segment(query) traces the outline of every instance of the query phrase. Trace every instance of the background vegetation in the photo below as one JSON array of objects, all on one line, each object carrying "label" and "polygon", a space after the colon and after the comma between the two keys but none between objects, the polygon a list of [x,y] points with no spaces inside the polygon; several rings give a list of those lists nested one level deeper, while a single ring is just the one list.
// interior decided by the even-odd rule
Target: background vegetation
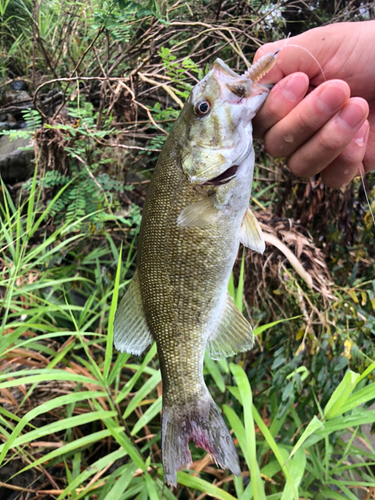
[{"label": "background vegetation", "polygon": [[[1,336],[0,343],[0,464],[0,495],[3,500],[68,499],[117,500],[154,498],[202,499],[207,495],[226,500],[375,498],[374,448],[361,426],[375,422],[374,350],[375,310],[374,229],[360,179],[342,191],[326,189],[317,177],[304,182],[291,176],[283,161],[269,159],[259,144],[252,202],[263,228],[277,240],[278,248],[268,245],[264,257],[241,251],[230,289],[240,307],[256,327],[257,341],[253,351],[217,363],[205,358],[206,381],[231,429],[240,455],[242,475],[239,479],[217,468],[209,456],[192,446],[192,470],[179,472],[177,490],[163,486],[160,447],[161,385],[155,346],[139,358],[112,351],[112,323],[117,304],[134,272],[137,238],[146,189],[160,149],[190,89],[218,55],[237,71],[244,71],[260,44],[331,22],[367,19],[374,15],[374,3],[355,1],[272,2],[220,0],[148,1],[0,0],[0,92],[6,92],[12,80],[26,80],[33,101],[19,104],[21,129],[4,132],[12,137],[32,137],[35,151],[35,172],[31,179],[1,186],[0,259]],[[373,174],[366,177],[365,186],[374,210],[375,191]],[[3,103],[2,114],[15,111]]]}]

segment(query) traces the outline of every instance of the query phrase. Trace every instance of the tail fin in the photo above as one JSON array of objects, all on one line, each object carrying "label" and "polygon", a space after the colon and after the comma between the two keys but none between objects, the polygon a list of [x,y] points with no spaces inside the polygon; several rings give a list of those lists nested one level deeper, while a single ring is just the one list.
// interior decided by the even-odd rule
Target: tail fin
[{"label": "tail fin", "polygon": [[165,477],[168,484],[176,486],[177,482],[176,472],[183,467],[188,468],[192,463],[190,450],[188,445],[190,440],[194,441],[195,445],[207,451],[221,468],[228,468],[235,476],[240,474],[237,452],[230,434],[223,419],[208,391],[205,395],[199,399],[181,406],[176,405],[172,406],[163,405],[162,424],[162,444],[163,466]]}]

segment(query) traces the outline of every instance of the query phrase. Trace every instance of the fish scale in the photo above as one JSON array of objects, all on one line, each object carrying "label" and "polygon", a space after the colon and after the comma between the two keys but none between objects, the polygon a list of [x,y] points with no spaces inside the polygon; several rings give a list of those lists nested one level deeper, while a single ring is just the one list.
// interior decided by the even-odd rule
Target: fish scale
[{"label": "fish scale", "polygon": [[[211,231],[208,238],[207,230],[199,228],[182,228],[176,225],[177,216],[186,207],[199,200],[199,196],[179,167],[178,152],[166,148],[160,157],[148,192],[143,214],[144,223],[141,229],[137,268],[141,285],[143,303],[147,322],[157,343],[163,380],[163,395],[165,403],[184,404],[195,400],[203,378],[203,367],[200,361],[204,354],[205,344],[201,330],[206,328],[212,313],[211,304],[221,292],[218,287],[233,267],[233,254],[237,249],[226,224],[218,225],[218,231]],[[182,340],[184,349],[180,349]],[[231,245],[232,252],[227,251]]]},{"label": "fish scale", "polygon": [[228,283],[240,242],[259,252],[264,251],[264,242],[258,223],[248,206],[250,197],[254,165],[251,120],[268,95],[268,89],[237,75],[218,59],[212,69],[194,88],[167,139],[159,158],[148,191],[142,215],[136,273],[117,311],[114,326],[115,346],[120,350],[139,355],[152,341],[156,340],[163,387],[162,428],[162,457],[165,476],[168,484],[177,485],[176,471],[191,464],[191,456],[188,444],[190,440],[211,454],[216,463],[238,475],[240,471],[236,450],[229,432],[204,382],[203,363],[205,348],[212,359],[221,359],[250,349],[254,343],[250,325],[235,306],[227,291]]}]

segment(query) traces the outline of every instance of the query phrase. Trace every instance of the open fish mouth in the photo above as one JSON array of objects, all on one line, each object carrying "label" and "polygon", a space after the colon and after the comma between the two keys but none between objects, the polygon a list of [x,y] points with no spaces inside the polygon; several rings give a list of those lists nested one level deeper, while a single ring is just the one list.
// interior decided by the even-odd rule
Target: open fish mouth
[{"label": "open fish mouth", "polygon": [[207,185],[220,186],[230,182],[235,176],[239,167],[239,165],[233,165],[233,166],[229,168],[221,174],[218,176],[205,182],[203,185]]}]

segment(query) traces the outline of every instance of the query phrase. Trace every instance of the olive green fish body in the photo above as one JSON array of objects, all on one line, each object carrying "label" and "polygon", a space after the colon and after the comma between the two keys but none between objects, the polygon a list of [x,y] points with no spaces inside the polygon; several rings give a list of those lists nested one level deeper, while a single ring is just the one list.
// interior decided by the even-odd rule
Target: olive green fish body
[{"label": "olive green fish body", "polygon": [[[176,222],[179,215],[186,207],[208,195],[209,189],[199,190],[189,183],[182,171],[177,152],[172,153],[167,144],[157,165],[144,208],[137,267],[146,319],[153,336],[157,342],[161,368],[163,376],[163,397],[166,402],[179,404],[193,400],[202,390],[203,379],[202,372],[202,359],[208,337],[214,326],[219,302],[226,298],[226,286],[238,251],[240,226],[244,214],[235,221],[228,217],[208,227],[187,228],[179,226]],[[173,137],[169,137],[169,142],[173,145]],[[248,196],[244,204],[246,210],[248,202]]]},{"label": "olive green fish body", "polygon": [[259,226],[248,207],[254,166],[251,120],[269,92],[261,86],[255,90],[250,80],[243,80],[218,60],[211,71],[192,91],[161,152],[147,195],[142,218],[136,273],[117,311],[114,326],[116,348],[139,355],[155,338],[157,346],[163,386],[162,440],[163,465],[167,482],[176,486],[176,471],[192,463],[188,444],[190,440],[210,453],[218,464],[236,474],[240,473],[236,451],[229,432],[203,380],[203,361],[205,349],[212,358],[219,359],[252,348],[253,338],[251,327],[233,303],[226,290],[240,242],[258,251],[263,251],[264,243]]}]

